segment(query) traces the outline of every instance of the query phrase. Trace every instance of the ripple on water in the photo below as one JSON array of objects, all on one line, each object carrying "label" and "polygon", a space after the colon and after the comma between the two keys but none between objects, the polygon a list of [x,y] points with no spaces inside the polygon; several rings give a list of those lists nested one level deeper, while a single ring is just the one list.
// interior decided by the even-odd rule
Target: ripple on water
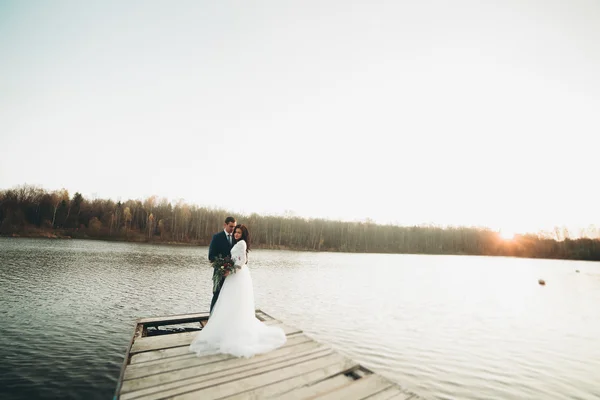
[{"label": "ripple on water", "polygon": [[[250,266],[255,287],[256,306],[313,336],[415,392],[432,399],[600,399],[600,316],[595,309],[600,300],[600,268],[594,263],[473,257],[333,254],[273,251],[252,251]],[[0,390],[3,398],[108,398],[112,395],[135,320],[139,317],[205,311],[211,302],[211,280],[204,247],[155,246],[93,241],[59,241],[0,238],[0,360]],[[538,275],[553,283],[542,288],[537,285]],[[375,267],[381,279],[370,279]]]}]

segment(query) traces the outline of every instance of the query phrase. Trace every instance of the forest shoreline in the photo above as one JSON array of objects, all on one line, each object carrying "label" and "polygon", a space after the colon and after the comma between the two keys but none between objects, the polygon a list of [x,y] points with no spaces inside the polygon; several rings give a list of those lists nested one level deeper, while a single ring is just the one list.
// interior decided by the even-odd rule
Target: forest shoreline
[{"label": "forest shoreline", "polygon": [[90,239],[157,244],[208,246],[213,235],[222,228],[225,218],[230,215],[247,225],[251,232],[252,247],[256,249],[274,249],[319,252],[338,252],[356,254],[413,254],[499,256],[544,259],[563,259],[600,261],[600,229],[591,224],[585,236],[574,239],[568,229],[556,227],[552,232],[533,234],[517,234],[511,238],[504,237],[497,231],[483,227],[419,225],[409,226],[376,223],[370,220],[352,222],[300,217],[289,213],[280,216],[252,214],[243,215],[220,209],[209,208],[183,202],[172,203],[165,199],[160,200],[153,196],[143,200],[114,201],[109,199],[86,199],[78,192],[72,196],[64,189],[50,192],[38,187],[25,185],[12,189],[0,190],[0,235],[26,237]]},{"label": "forest shoreline", "polygon": [[[9,233],[0,233],[0,237],[9,238],[24,238],[37,239],[60,240],[94,240],[110,242],[118,242],[133,243],[153,245],[166,245],[196,247],[208,247],[210,243],[204,240],[190,241],[180,241],[166,240],[158,238],[150,239],[136,235],[132,235],[128,237],[122,236],[98,236],[80,232],[65,230],[38,229],[34,229]],[[253,244],[253,249],[283,250],[315,252],[341,252],[334,250],[316,250],[308,248],[292,248],[288,246],[276,246],[272,247],[261,244]]]},{"label": "forest shoreline", "polygon": [[[49,240],[93,240],[109,242],[117,242],[167,246],[202,247],[208,247],[210,243],[203,240],[193,241],[181,241],[165,240],[157,238],[151,239],[141,235],[133,234],[126,236],[104,236],[90,235],[86,232],[68,230],[32,228],[18,232],[8,233],[0,233],[0,237],[11,238],[48,239]],[[560,257],[530,256],[510,254],[476,254],[461,252],[449,252],[443,253],[435,252],[388,252],[374,251],[370,252],[358,251],[344,251],[337,249],[317,249],[273,245],[271,246],[263,244],[253,244],[253,249],[269,250],[298,251],[321,253],[329,252],[334,253],[359,254],[394,254],[417,255],[439,255],[493,257],[527,258],[532,259],[562,260],[598,262],[600,260]]]}]

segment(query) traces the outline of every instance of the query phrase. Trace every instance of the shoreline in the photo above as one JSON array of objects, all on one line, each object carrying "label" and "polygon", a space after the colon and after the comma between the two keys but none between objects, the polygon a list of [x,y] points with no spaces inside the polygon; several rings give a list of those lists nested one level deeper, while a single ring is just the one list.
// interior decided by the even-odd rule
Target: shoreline
[{"label": "shoreline", "polygon": [[[91,236],[84,232],[34,230],[25,232],[1,233],[0,237],[13,238],[43,239],[54,240],[95,240],[109,242],[120,242],[153,245],[179,246],[194,247],[208,247],[209,243],[201,240],[197,241],[178,241],[154,239],[155,240],[143,240],[138,236]],[[307,248],[295,248],[287,246],[271,246],[253,243],[253,249],[268,250],[297,251],[316,253],[329,253],[364,254],[387,254],[410,255],[447,256],[461,256],[494,257],[525,258],[541,260],[587,261],[588,262],[600,262],[599,260],[588,259],[534,256],[528,256],[504,254],[484,254],[449,252],[368,252],[346,251],[335,249],[322,249],[318,250]]]},{"label": "shoreline", "polygon": [[[85,233],[78,232],[74,234],[71,232],[67,233],[58,231],[27,231],[29,232],[9,233],[11,234],[0,233],[0,238],[16,238],[37,239],[60,240],[89,240],[111,242],[118,242],[155,245],[183,246],[190,247],[208,247],[210,243],[205,243],[205,241],[178,241],[154,239],[155,240],[142,240],[138,237],[106,236],[92,236]],[[340,252],[333,249],[317,251],[318,250],[299,248],[292,248],[288,246],[267,246],[259,244],[253,244],[253,249],[270,250],[283,250],[296,251],[319,252]]]}]

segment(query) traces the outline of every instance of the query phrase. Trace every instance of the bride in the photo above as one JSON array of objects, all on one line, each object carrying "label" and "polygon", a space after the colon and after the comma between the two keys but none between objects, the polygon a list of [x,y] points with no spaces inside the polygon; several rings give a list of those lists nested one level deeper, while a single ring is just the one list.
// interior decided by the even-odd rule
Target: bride
[{"label": "bride", "polygon": [[235,264],[242,267],[237,272],[226,277],[217,300],[207,324],[198,334],[189,346],[189,350],[200,356],[220,353],[233,355],[237,357],[251,357],[256,354],[265,353],[282,346],[286,341],[285,333],[281,328],[274,326],[268,326],[256,318],[252,280],[247,264],[247,255],[250,243],[248,228],[244,225],[237,225],[234,230],[234,237],[236,243],[231,250],[231,257]]}]

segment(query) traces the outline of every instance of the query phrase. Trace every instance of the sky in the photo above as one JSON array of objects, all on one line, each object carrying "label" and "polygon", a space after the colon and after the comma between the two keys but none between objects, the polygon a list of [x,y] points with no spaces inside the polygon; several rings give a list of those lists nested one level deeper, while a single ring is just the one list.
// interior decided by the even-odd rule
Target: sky
[{"label": "sky", "polygon": [[142,199],[152,195],[241,213],[282,214],[355,221],[369,219],[379,223],[484,226],[508,232],[530,232],[564,225],[573,229],[600,224],[597,145],[600,128],[600,7],[598,0],[412,1],[137,1],[0,1],[0,190],[28,183],[52,190],[64,188],[89,198]]}]

